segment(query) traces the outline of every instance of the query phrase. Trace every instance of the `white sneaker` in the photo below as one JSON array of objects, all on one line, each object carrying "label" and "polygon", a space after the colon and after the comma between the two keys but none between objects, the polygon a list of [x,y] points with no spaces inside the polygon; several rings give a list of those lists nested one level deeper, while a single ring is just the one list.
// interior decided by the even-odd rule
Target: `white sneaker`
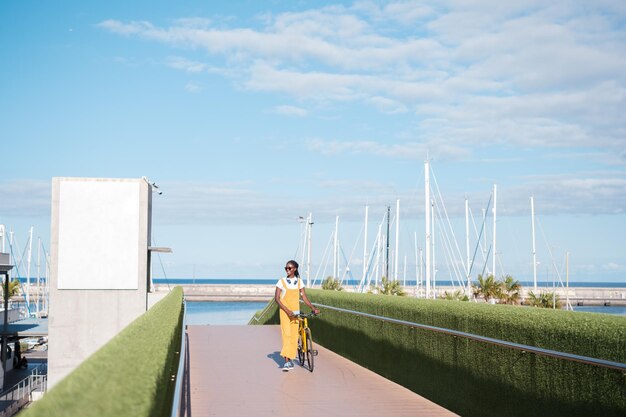
[{"label": "white sneaker", "polygon": [[286,361],[288,362],[285,362],[282,368],[283,372],[286,372],[292,369],[293,367],[293,363],[292,365],[291,361]]}]

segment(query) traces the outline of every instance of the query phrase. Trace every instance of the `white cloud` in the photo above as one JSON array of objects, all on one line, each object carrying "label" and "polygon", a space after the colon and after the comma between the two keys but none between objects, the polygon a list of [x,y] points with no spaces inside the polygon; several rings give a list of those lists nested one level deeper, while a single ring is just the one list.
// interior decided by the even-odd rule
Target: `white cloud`
[{"label": "white cloud", "polygon": [[[113,33],[157,41],[195,56],[201,50],[205,64],[194,58],[174,57],[168,60],[168,66],[188,72],[225,75],[247,90],[288,94],[298,101],[363,103],[387,114],[404,114],[411,110],[420,125],[419,137],[430,146],[436,142],[453,153],[472,144],[506,143],[518,146],[547,147],[606,147],[607,158],[622,164],[626,129],[623,116],[626,104],[626,40],[622,27],[626,11],[613,2],[597,2],[590,6],[573,2],[548,3],[531,0],[510,3],[491,0],[460,1],[450,0],[444,2],[398,1],[381,5],[371,1],[360,1],[348,6],[329,6],[303,11],[263,15],[258,27],[235,27],[229,22],[218,25],[205,18],[181,18],[165,28],[143,21],[122,22],[110,19],[98,26]],[[281,114],[302,115],[302,110],[275,108]],[[363,148],[352,143],[342,148],[346,153]]]},{"label": "white cloud", "polygon": [[535,178],[526,178],[524,185],[511,187],[502,195],[509,195],[503,199],[503,207],[507,207],[506,214],[523,214],[528,212],[527,200],[520,200],[517,196],[535,196],[535,201],[541,205],[542,214],[626,214],[626,172],[617,172],[612,173],[583,173],[564,175],[543,176]]},{"label": "white cloud", "polygon": [[344,69],[361,70],[373,69],[386,71],[391,63],[399,67],[406,64],[414,64],[430,59],[441,59],[445,51],[436,40],[418,37],[396,38],[380,35],[373,31],[367,23],[354,16],[334,13],[312,12],[288,13],[277,16],[262,30],[247,28],[225,29],[207,28],[201,29],[181,25],[164,28],[157,27],[148,22],[134,22],[126,23],[110,19],[97,25],[116,34],[133,35],[186,48],[193,47],[203,49],[212,54],[238,55],[238,59],[248,59],[252,61],[259,59],[291,63],[306,64],[310,60]]},{"label": "white cloud", "polygon": [[[288,187],[280,187],[280,195],[262,192],[256,180],[245,182],[165,182],[160,185],[165,194],[153,198],[154,224],[288,224],[303,213],[313,212],[318,221],[329,221],[339,214],[344,220],[360,221],[364,204],[382,207],[398,198],[402,201],[404,212],[418,218],[423,211],[423,195],[413,190],[395,190],[394,184],[369,180],[324,179],[282,179],[290,182]],[[529,215],[529,197],[534,194],[538,213],[542,215],[559,214],[613,214],[624,215],[626,211],[626,173],[622,171],[529,177],[523,178],[522,185],[502,185],[498,187],[500,216]],[[50,181],[14,180],[0,182],[0,217],[45,217],[50,215]],[[311,151],[333,154],[345,153],[375,155],[390,158],[402,157],[422,160],[423,150],[415,143],[381,145],[372,141],[330,142],[311,140],[307,144]],[[487,201],[490,190],[467,195],[471,202]],[[451,205],[448,209],[451,216],[463,216],[463,207]],[[445,201],[461,200],[466,195],[452,195],[443,190]],[[302,195],[299,190],[307,190]],[[285,206],[284,201],[292,202]]]},{"label": "white cloud", "polygon": [[[402,201],[403,210],[410,218],[419,218],[423,212],[423,195],[415,190],[395,190],[394,184],[365,180],[339,180],[322,178],[317,180],[302,180],[295,186],[283,187],[280,195],[274,195],[258,191],[259,186],[256,182],[238,183],[181,182],[160,184],[165,193],[153,201],[155,221],[160,224],[255,224],[263,225],[288,224],[303,213],[313,212],[317,220],[327,222],[339,214],[344,220],[361,221],[364,204],[381,207],[398,198]],[[534,195],[537,215],[566,214],[587,215],[610,214],[624,215],[626,211],[626,180],[609,178],[596,173],[597,177],[563,176],[544,176],[531,179],[525,184],[512,186],[502,185],[498,186],[498,202],[499,216],[528,216],[530,212],[529,197]],[[471,205],[489,200],[490,190],[460,195],[452,194],[443,189],[443,195],[450,216],[464,216],[463,204],[449,204],[450,201],[462,201],[467,195]],[[390,155],[396,152],[410,152],[410,146],[406,148],[395,146],[386,147],[369,143],[350,145],[350,152],[375,152]],[[331,152],[337,151],[332,145],[324,151]],[[299,194],[298,189],[307,189],[305,194]]]},{"label": "white cloud", "polygon": [[202,90],[202,87],[199,85],[195,83],[191,82],[189,82],[184,87],[186,91],[192,93],[196,93]]},{"label": "white cloud", "polygon": [[153,25],[148,22],[132,22],[128,24],[116,20],[110,19],[102,22],[97,25],[97,26],[107,30],[114,33],[122,35],[134,35],[144,33],[149,30],[153,30]]},{"label": "white cloud", "polygon": [[386,5],[382,11],[384,16],[405,24],[411,24],[417,21],[424,20],[434,15],[435,11],[433,7],[421,1],[407,1],[405,2],[392,2]]},{"label": "white cloud", "polygon": [[602,265],[603,270],[618,272],[626,272],[626,266],[612,262]]},{"label": "white cloud", "polygon": [[37,216],[49,216],[51,204],[51,185],[50,181],[42,181],[34,180],[20,179],[11,181],[0,181],[0,218],[3,216],[16,216],[20,217]]},{"label": "white cloud", "polygon": [[434,151],[443,159],[455,159],[468,156],[467,150],[450,143],[428,143],[414,142],[392,143],[383,143],[371,140],[353,141],[330,141],[318,139],[311,139],[307,141],[307,149],[316,152],[327,155],[335,155],[343,153],[360,154],[379,156],[390,158],[397,158],[422,161],[428,153]]},{"label": "white cloud", "polygon": [[273,109],[273,113],[291,116],[303,117],[308,115],[308,111],[306,109],[294,106],[288,105],[281,105],[277,106]]},{"label": "white cloud", "polygon": [[[258,191],[260,185],[254,181],[243,183],[180,182],[163,182],[160,186],[164,194],[153,199],[154,222],[161,225],[176,224],[207,225],[205,224],[266,225],[292,224],[295,219],[304,213],[313,212],[317,222],[330,222],[339,214],[343,220],[361,220],[364,204],[370,204],[383,207],[390,201],[400,198],[409,201],[411,197],[397,192],[392,185],[368,181],[353,181],[285,179],[291,186],[295,180],[298,186],[283,187],[279,196]],[[299,194],[302,189],[307,191],[303,194]]]},{"label": "white cloud", "polygon": [[406,106],[398,101],[383,97],[379,96],[374,96],[366,100],[368,103],[373,105],[377,108],[383,113],[389,114],[393,114],[406,113],[408,110]]},{"label": "white cloud", "polygon": [[167,62],[167,65],[171,67],[176,69],[180,69],[185,71],[195,73],[202,72],[207,70],[207,65],[199,62],[192,61],[182,57],[170,57]]},{"label": "white cloud", "polygon": [[213,23],[211,19],[204,18],[200,17],[191,17],[187,18],[181,18],[176,20],[175,23],[178,25],[185,27],[197,29],[205,29],[210,28],[211,24]]},{"label": "white cloud", "polygon": [[[444,95],[444,91],[440,86],[433,84],[400,80],[390,77],[388,78],[370,75],[321,72],[314,71],[308,72],[302,72],[291,70],[282,70],[263,62],[257,62],[251,68],[251,78],[245,85],[252,90],[285,92],[299,98],[319,100],[360,100],[379,102],[384,99],[389,103],[395,100],[399,102],[439,99]],[[381,94],[386,94],[392,98],[383,98]]]}]

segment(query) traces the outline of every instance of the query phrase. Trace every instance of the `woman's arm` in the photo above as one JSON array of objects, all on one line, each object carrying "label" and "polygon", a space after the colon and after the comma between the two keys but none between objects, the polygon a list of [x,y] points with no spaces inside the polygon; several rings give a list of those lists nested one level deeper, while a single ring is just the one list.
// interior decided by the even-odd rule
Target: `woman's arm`
[{"label": "woman's arm", "polygon": [[301,288],[300,291],[300,293],[305,304],[309,306],[315,314],[319,314],[320,310],[314,307],[307,297],[305,290],[305,288]]},{"label": "woman's arm", "polygon": [[280,299],[281,293],[281,289],[277,286],[275,292],[275,296],[274,298],[279,307],[280,308],[285,312],[291,320],[294,316],[293,312],[286,307],[282,302]]}]

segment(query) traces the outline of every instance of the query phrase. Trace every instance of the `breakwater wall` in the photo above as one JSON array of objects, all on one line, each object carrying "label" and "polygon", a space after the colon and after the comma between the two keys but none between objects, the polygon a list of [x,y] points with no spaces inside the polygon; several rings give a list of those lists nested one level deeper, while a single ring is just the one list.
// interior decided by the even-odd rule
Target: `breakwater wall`
[{"label": "breakwater wall", "polygon": [[[188,301],[268,301],[274,296],[275,286],[262,284],[187,284],[182,286],[185,297]],[[572,305],[584,306],[626,306],[626,288],[604,288],[570,287],[569,289],[557,288],[556,293],[563,302],[568,297]],[[433,292],[438,295],[443,295],[445,291],[453,292],[455,288],[448,286],[437,286]],[[165,293],[174,287],[158,283],[154,288],[155,293]],[[406,288],[408,295],[417,297],[423,296],[424,290],[419,290],[415,288]],[[526,298],[528,293],[532,289],[524,287],[521,292],[522,299]],[[346,287],[343,291],[354,292],[353,288]],[[312,287],[319,289],[319,285]],[[545,291],[545,289],[537,292]]]},{"label": "breakwater wall", "polygon": [[[187,284],[181,286],[186,300],[189,301],[268,301],[273,298],[275,291],[275,285],[241,284]],[[170,291],[173,286],[163,285],[154,285],[154,292],[158,293]]]}]

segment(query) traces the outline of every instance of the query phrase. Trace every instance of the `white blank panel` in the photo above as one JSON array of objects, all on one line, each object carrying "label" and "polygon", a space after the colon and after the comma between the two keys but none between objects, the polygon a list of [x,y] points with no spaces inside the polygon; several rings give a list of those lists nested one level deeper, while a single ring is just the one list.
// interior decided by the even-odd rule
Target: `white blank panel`
[{"label": "white blank panel", "polygon": [[59,230],[58,253],[58,289],[138,289],[139,257],[140,186],[138,182],[112,181],[61,181],[59,185]]}]

